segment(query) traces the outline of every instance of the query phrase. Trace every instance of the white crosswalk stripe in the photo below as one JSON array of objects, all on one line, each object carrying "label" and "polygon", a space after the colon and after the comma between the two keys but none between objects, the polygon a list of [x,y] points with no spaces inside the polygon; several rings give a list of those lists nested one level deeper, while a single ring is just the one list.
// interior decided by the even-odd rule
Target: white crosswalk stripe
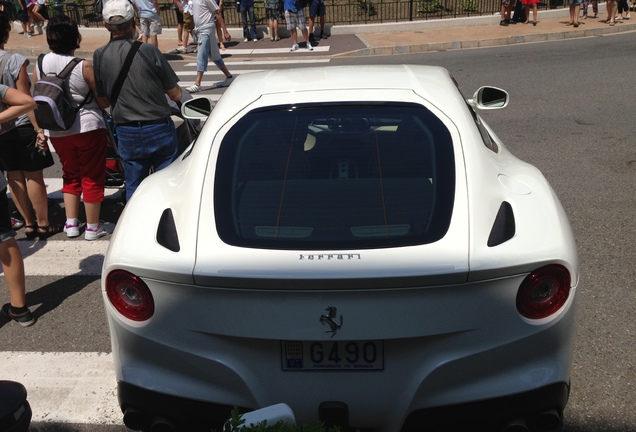
[{"label": "white crosswalk stripe", "polygon": [[[226,60],[225,64],[230,68],[237,66],[266,66],[287,65],[289,64],[303,66],[307,65],[329,63],[331,59],[306,59],[308,60],[300,59],[276,60],[262,60],[262,61],[250,59],[240,59],[238,60]],[[196,63],[186,63],[183,67],[196,67]]]},{"label": "white crosswalk stripe", "polygon": [[[227,55],[239,56],[240,55],[249,55],[282,54],[287,54],[294,55],[294,53],[309,52],[301,43],[301,48],[296,52],[292,53],[290,50],[291,46],[286,47],[282,48],[274,48],[266,49],[262,48],[248,49],[233,49],[229,48],[222,52],[222,54]],[[322,53],[329,52],[330,48],[329,46],[315,46],[312,52],[317,53]]]},{"label": "white crosswalk stripe", "polygon": [[27,397],[33,412],[33,422],[50,422],[96,424],[122,424],[121,411],[117,403],[116,384],[112,354],[108,353],[80,352],[72,353],[0,352],[0,369],[2,373],[2,379],[19,382],[27,388]]},{"label": "white crosswalk stripe", "polygon": [[[219,69],[214,68],[204,73],[204,76],[218,76],[225,78],[223,74]],[[263,69],[252,69],[250,70],[231,70],[232,74],[240,75],[255,72],[259,72]],[[195,69],[191,71],[179,71],[175,73],[180,77],[185,76],[195,76],[197,73]]]},{"label": "white crosswalk stripe", "polygon": [[[76,276],[101,275],[101,270],[105,254],[109,244],[108,239],[96,241],[87,241],[81,236],[73,239],[40,241],[36,239],[32,240],[25,239],[17,241],[24,260],[25,276]],[[114,227],[106,225],[105,229],[110,232]]]}]

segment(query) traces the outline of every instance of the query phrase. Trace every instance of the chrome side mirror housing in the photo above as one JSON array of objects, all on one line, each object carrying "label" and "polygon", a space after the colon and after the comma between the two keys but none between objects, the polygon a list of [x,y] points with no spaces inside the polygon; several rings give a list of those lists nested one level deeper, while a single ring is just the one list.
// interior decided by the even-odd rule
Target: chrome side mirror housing
[{"label": "chrome side mirror housing", "polygon": [[474,94],[472,99],[467,100],[468,104],[478,109],[489,110],[505,108],[509,102],[509,94],[504,90],[495,87],[483,86],[478,89]]},{"label": "chrome side mirror housing", "polygon": [[188,100],[182,104],[181,108],[181,112],[184,118],[194,120],[203,120],[208,118],[212,111],[216,103],[210,99],[206,97],[199,97]]}]

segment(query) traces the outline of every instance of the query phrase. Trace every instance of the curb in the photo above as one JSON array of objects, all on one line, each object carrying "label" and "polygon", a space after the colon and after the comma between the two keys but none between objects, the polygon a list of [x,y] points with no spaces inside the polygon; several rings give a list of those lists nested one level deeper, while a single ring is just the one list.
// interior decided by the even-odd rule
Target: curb
[{"label": "curb", "polygon": [[332,57],[371,56],[380,56],[406,54],[413,54],[438,51],[444,51],[499,46],[564,40],[607,35],[625,32],[636,31],[636,22],[618,26],[585,30],[567,31],[550,33],[523,35],[518,35],[478,40],[461,40],[446,42],[427,43],[423,44],[376,47],[370,46],[364,39],[364,35],[357,35],[368,47],[361,49],[332,55]]}]

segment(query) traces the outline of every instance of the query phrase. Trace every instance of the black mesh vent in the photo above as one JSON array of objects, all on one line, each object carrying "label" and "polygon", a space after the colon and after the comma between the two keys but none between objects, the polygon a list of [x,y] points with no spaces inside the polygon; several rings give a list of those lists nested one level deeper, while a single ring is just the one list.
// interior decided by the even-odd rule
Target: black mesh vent
[{"label": "black mesh vent", "polygon": [[511,205],[507,202],[503,201],[501,205],[493,225],[487,244],[490,248],[501,244],[511,239],[515,234],[516,230],[514,214]]},{"label": "black mesh vent", "polygon": [[164,247],[174,252],[180,252],[180,246],[177,232],[173,216],[171,209],[165,209],[159,222],[156,238],[158,243]]}]

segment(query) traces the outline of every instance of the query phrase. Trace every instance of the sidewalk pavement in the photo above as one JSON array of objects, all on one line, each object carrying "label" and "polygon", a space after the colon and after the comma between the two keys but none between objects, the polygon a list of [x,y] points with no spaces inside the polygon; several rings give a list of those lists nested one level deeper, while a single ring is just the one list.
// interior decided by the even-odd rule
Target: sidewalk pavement
[{"label": "sidewalk pavement", "polygon": [[[228,51],[223,53],[225,58],[246,55],[272,57],[322,57],[386,55],[507,45],[522,43],[560,40],[609,34],[636,30],[636,19],[617,21],[613,27],[605,23],[606,18],[605,5],[601,3],[598,17],[594,18],[590,7],[588,19],[581,18],[579,27],[568,26],[569,15],[567,9],[539,11],[537,25],[519,23],[515,25],[501,26],[499,15],[465,18],[363,25],[327,27],[325,32],[331,36],[327,39],[317,40],[315,51],[301,50],[292,53],[285,49],[292,44],[286,37],[286,30],[281,28],[282,41],[272,42],[266,33],[258,42],[243,42],[241,28],[231,28],[232,41],[226,44]],[[16,26],[4,48],[34,58],[40,53],[49,51],[45,35],[35,35],[29,39],[19,34]],[[81,46],[75,53],[79,57],[92,58],[93,50],[108,43],[109,35],[105,28],[81,28],[82,39]],[[177,38],[175,29],[165,29],[163,34],[159,36],[159,49],[174,59],[195,59],[196,53],[180,54],[176,52]],[[329,46],[327,51],[317,49]],[[266,29],[258,29],[260,34]]]}]

